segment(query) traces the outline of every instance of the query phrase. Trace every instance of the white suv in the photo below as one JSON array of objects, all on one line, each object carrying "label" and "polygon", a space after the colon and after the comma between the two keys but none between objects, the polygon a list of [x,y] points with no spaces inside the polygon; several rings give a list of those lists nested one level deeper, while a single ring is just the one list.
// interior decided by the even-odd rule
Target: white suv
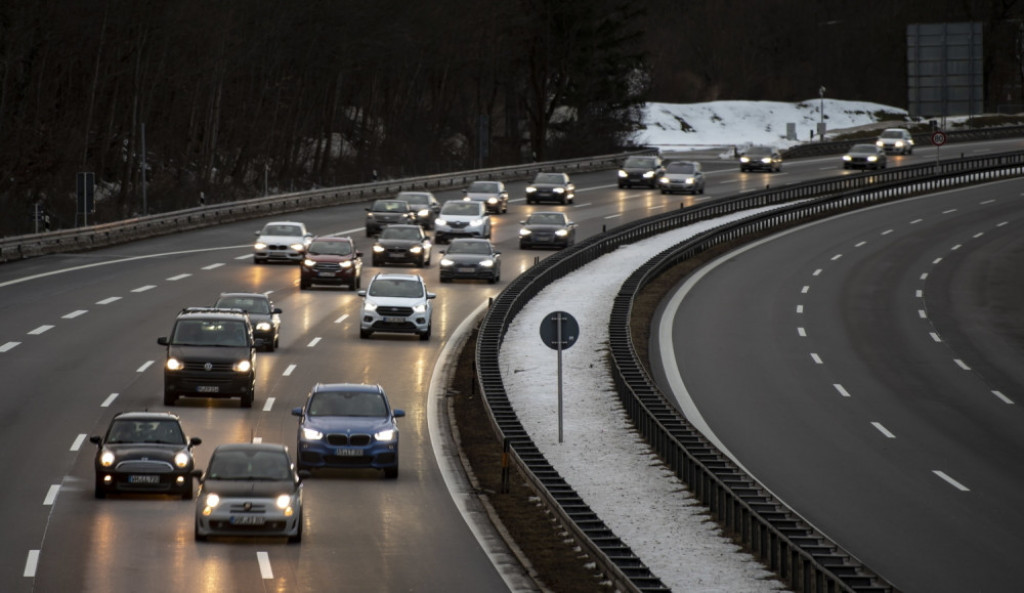
[{"label": "white suv", "polygon": [[911,134],[908,130],[901,128],[892,128],[890,129],[885,129],[877,140],[875,144],[887,153],[912,154],[914,146],[914,142]]},{"label": "white suv", "polygon": [[460,200],[448,200],[442,207],[434,226],[436,243],[447,243],[452,237],[467,237],[491,239],[491,223],[485,203],[480,201]]},{"label": "white suv", "polygon": [[372,279],[367,289],[358,291],[358,295],[364,298],[360,320],[360,338],[368,338],[376,331],[417,334],[424,341],[429,340],[431,333],[432,306],[430,302],[437,295],[427,291],[424,281],[419,275],[406,273],[379,273]]}]

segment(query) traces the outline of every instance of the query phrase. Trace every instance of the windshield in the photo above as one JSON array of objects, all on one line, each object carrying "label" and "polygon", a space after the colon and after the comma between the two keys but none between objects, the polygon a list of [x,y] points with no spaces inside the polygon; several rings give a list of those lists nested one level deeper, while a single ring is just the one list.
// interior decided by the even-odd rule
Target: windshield
[{"label": "windshield", "polygon": [[386,201],[382,200],[378,200],[373,204],[372,209],[373,211],[388,212],[405,212],[409,209],[407,201],[391,200]]},{"label": "windshield", "polygon": [[457,201],[448,201],[443,207],[441,213],[444,215],[467,216],[479,216],[482,212],[480,204],[475,202]]},{"label": "windshield", "polygon": [[185,439],[179,424],[174,420],[132,419],[118,419],[111,424],[106,439],[107,444],[128,443],[147,443],[185,445]]},{"label": "windshield", "polygon": [[383,417],[387,415],[387,407],[381,394],[373,392],[340,392],[324,391],[315,393],[311,399],[308,412],[312,417],[334,416]]},{"label": "windshield", "polygon": [[670,173],[694,173],[696,168],[692,163],[672,163],[668,165],[666,170]]},{"label": "windshield", "polygon": [[563,225],[565,222],[563,215],[556,213],[536,213],[529,216],[527,220],[527,224]]},{"label": "windshield", "polygon": [[882,138],[902,138],[904,135],[901,130],[886,130],[881,135]]},{"label": "windshield", "polygon": [[455,240],[450,245],[447,251],[450,254],[490,254],[491,252],[490,246],[486,243],[481,241],[461,241]]},{"label": "windshield", "polygon": [[412,193],[400,192],[396,197],[396,199],[412,204],[425,204],[429,203],[429,198],[427,194],[419,193]]},{"label": "windshield", "polygon": [[244,310],[248,313],[263,314],[270,314],[269,301],[265,298],[253,297],[230,296],[232,297],[222,297],[215,303],[215,307],[222,308],[236,308]]},{"label": "windshield", "polygon": [[624,167],[643,168],[653,168],[655,165],[655,159],[650,157],[630,157],[625,160]]},{"label": "windshield", "polygon": [[171,341],[172,345],[187,346],[215,346],[244,347],[248,345],[246,326],[242,321],[231,320],[183,319],[177,322]]},{"label": "windshield", "polygon": [[322,254],[323,255],[349,255],[353,253],[352,244],[348,241],[313,241],[308,248],[308,253],[312,255]]},{"label": "windshield", "polygon": [[861,145],[856,145],[851,148],[851,153],[871,153],[873,154],[877,152],[875,145],[859,144]]},{"label": "windshield", "polygon": [[379,278],[372,282],[367,294],[371,296],[384,297],[419,298],[423,296],[423,287],[421,283],[415,280],[400,279],[392,278]]},{"label": "windshield", "polygon": [[538,173],[534,179],[534,183],[555,184],[560,184],[564,183],[564,178],[562,174],[552,173]]},{"label": "windshield", "polygon": [[261,233],[265,235],[284,236],[302,236],[302,228],[296,225],[274,224],[267,224]]},{"label": "windshield", "polygon": [[380,239],[395,239],[419,241],[422,237],[422,233],[419,227],[404,227],[388,226],[381,232]]},{"label": "windshield", "polygon": [[497,182],[476,181],[469,186],[467,191],[471,193],[498,193],[499,190]]},{"label": "windshield", "polygon": [[288,480],[290,476],[290,460],[284,452],[263,450],[251,451],[230,450],[232,451],[216,451],[210,462],[207,477],[214,479],[231,480]]}]

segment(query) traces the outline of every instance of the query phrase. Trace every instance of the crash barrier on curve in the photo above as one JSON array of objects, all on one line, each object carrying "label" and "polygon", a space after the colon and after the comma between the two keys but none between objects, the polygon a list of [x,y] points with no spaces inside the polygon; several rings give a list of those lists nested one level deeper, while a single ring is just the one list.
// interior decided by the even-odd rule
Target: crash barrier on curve
[{"label": "crash barrier on curve", "polygon": [[273,215],[360,202],[394,196],[398,191],[415,190],[447,190],[466,186],[476,180],[486,179],[509,181],[530,179],[540,171],[582,172],[615,168],[628,156],[636,154],[656,154],[656,150],[649,149],[625,153],[500,167],[392,180],[262,197],[134,218],[121,221],[43,233],[0,238],[0,263],[55,253],[78,252],[205,227]]},{"label": "crash barrier on curve", "polygon": [[663,251],[634,272],[619,289],[608,324],[614,381],[621,402],[638,431],[664,462],[706,506],[724,531],[759,559],[795,592],[894,593],[895,588],[794,513],[702,436],[659,390],[635,352],[630,331],[632,302],[645,285],[672,266],[712,248],[816,218],[852,209],[975,183],[1024,176],[1024,151],[858,174],[722,199],[710,204],[667,212],[615,228],[547,257],[512,281],[495,299],[481,322],[476,351],[477,381],[497,434],[509,445],[511,459],[608,576],[622,591],[666,591],[664,584],[613,534],[547,461],[519,421],[509,402],[501,377],[498,354],[506,331],[515,316],[546,286],[624,245],[698,222],[756,208],[776,206],[772,211],[718,227]]}]

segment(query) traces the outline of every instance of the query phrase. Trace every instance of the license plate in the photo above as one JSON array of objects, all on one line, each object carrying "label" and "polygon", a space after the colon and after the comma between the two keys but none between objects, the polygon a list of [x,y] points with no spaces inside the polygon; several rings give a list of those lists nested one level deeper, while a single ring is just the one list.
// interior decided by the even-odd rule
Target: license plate
[{"label": "license plate", "polygon": [[386,316],[382,318],[384,319],[383,320],[388,323],[402,323],[406,321],[406,318],[402,317],[392,317]]},{"label": "license plate", "polygon": [[196,391],[200,393],[215,393],[219,392],[219,386],[197,386]]},{"label": "license plate", "polygon": [[320,277],[334,277],[336,273],[330,272],[319,272],[318,275]]},{"label": "license plate", "polygon": [[130,475],[128,478],[128,482],[134,484],[159,484],[159,475]]},{"label": "license plate", "polygon": [[259,526],[265,524],[265,517],[258,515],[232,515],[229,522],[234,525]]},{"label": "license plate", "polygon": [[361,449],[353,448],[337,448],[336,451],[336,455],[344,457],[351,457],[360,456],[364,453]]},{"label": "license plate", "polygon": [[459,267],[457,271],[461,273],[472,273],[476,270],[475,269],[471,267]]}]

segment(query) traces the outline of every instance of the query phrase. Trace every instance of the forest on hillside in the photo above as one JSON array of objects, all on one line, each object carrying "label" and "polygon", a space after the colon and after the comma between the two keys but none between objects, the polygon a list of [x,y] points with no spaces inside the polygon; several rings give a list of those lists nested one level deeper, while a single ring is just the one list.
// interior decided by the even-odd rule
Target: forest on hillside
[{"label": "forest on hillside", "polygon": [[[94,171],[98,198],[90,224],[273,193],[515,163],[615,152],[629,145],[646,101],[691,102],[729,99],[799,101],[814,97],[823,85],[830,97],[907,106],[906,24],[974,21],[983,23],[986,109],[1021,103],[1023,0],[830,0],[739,2],[731,0],[436,0],[429,2],[327,0],[175,0],[6,0],[0,4],[0,212],[0,235],[33,232],[35,209],[46,210],[52,228],[76,226],[75,173]],[[142,171],[146,171],[146,201],[142,200]]]}]

